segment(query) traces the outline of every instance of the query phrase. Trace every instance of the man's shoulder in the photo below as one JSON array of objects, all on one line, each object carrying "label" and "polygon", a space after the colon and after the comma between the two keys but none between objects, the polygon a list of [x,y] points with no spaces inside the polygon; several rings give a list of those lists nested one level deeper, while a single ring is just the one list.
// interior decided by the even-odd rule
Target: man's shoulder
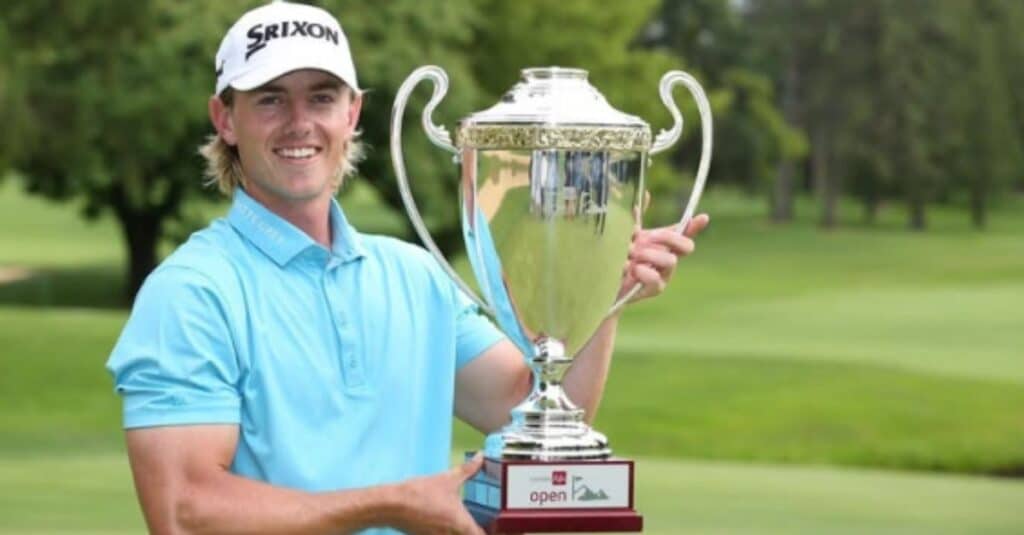
[{"label": "man's shoulder", "polygon": [[422,246],[404,241],[398,238],[383,235],[361,234],[362,244],[366,252],[382,269],[384,273],[410,281],[413,286],[423,289],[432,288],[436,291],[446,294],[450,292],[453,286],[452,281],[442,268],[440,263]]},{"label": "man's shoulder", "polygon": [[420,246],[392,236],[372,234],[360,234],[361,242],[364,248],[373,256],[385,262],[393,262],[413,265],[419,267],[437,265],[436,261],[426,249]]},{"label": "man's shoulder", "polygon": [[213,287],[224,287],[227,282],[236,279],[237,266],[233,256],[237,256],[237,251],[241,246],[239,237],[224,220],[218,219],[205,228],[194,233],[170,255],[162,261],[150,277],[163,279],[164,283],[176,284],[201,284]]}]

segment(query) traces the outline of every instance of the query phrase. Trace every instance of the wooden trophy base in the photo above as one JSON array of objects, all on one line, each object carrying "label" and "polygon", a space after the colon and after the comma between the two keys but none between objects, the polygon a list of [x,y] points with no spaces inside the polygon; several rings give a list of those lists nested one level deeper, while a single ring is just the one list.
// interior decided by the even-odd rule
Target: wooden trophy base
[{"label": "wooden trophy base", "polygon": [[464,503],[478,524],[491,534],[536,532],[642,532],[643,517],[634,510],[634,461],[617,458],[593,461],[513,461],[486,458],[481,471],[464,485]]}]

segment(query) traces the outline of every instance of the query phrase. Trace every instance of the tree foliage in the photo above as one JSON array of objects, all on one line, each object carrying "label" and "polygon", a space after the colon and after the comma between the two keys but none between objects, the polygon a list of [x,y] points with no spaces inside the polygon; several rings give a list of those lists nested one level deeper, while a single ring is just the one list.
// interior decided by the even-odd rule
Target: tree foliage
[{"label": "tree foliage", "polygon": [[796,113],[789,119],[807,132],[811,143],[809,169],[822,200],[824,225],[835,224],[835,201],[842,190],[862,196],[868,221],[885,199],[899,199],[906,203],[910,228],[926,228],[926,207],[933,202],[953,202],[968,197],[974,224],[983,225],[986,202],[1021,178],[1021,105],[1014,83],[1020,81],[1023,44],[1014,32],[1024,22],[1022,5],[1015,0],[867,0],[849,3],[836,0],[749,0],[746,16],[766,54],[760,65],[783,87],[787,85],[786,68],[793,69],[798,80]]},{"label": "tree foliage", "polygon": [[[473,46],[473,30],[479,18],[473,2],[469,0],[397,0],[386,2],[367,0],[329,0],[318,3],[337,16],[349,38],[362,88],[367,89],[360,125],[368,150],[366,160],[360,164],[358,180],[366,180],[389,206],[404,213],[395,178],[389,147],[392,106],[399,86],[413,70],[422,65],[433,64],[444,68],[450,78],[450,89],[435,113],[434,122],[451,128],[457,119],[482,106],[481,89],[466,51]],[[432,91],[429,83],[422,83],[410,98],[403,127],[403,153],[412,189],[434,237],[443,250],[450,251],[462,240],[458,225],[457,194],[458,170],[450,155],[430,144],[420,125],[420,115]]]},{"label": "tree foliage", "polygon": [[[802,157],[806,151],[806,141],[802,131],[786,122],[778,104],[773,79],[758,68],[758,45],[734,3],[727,0],[662,0],[642,39],[643,44],[661,50],[685,60],[715,99],[715,142],[713,158],[713,180],[735,183],[751,194],[761,194],[768,190],[774,169],[783,163]],[[699,151],[699,140],[692,137],[679,153],[683,159]]]},{"label": "tree foliage", "polygon": [[[712,100],[716,132],[712,183],[730,182],[770,199],[775,220],[791,218],[793,193],[809,187],[820,199],[822,224],[833,225],[840,194],[860,196],[869,222],[885,201],[905,202],[911,228],[925,228],[927,205],[938,202],[962,205],[976,226],[984,226],[988,208],[1001,192],[1024,188],[1024,91],[1024,42],[1017,34],[1024,21],[1024,4],[1016,0],[644,0],[638,2],[454,0],[318,0],[341,20],[351,43],[362,87],[368,89],[361,124],[369,152],[358,177],[375,188],[392,208],[401,208],[387,141],[392,102],[399,85],[417,65],[438,64],[448,72],[452,85],[434,120],[451,128],[460,117],[493,104],[527,66],[563,65],[588,69],[591,81],[617,108],[648,120],[655,131],[670,126],[670,118],[657,96],[658,79],[668,69],[685,69],[700,79]],[[0,19],[0,116],[6,127],[0,135],[0,169],[14,169],[29,191],[58,200],[75,200],[88,218],[111,212],[120,224],[128,253],[128,290],[131,295],[155,264],[157,245],[171,223],[183,221],[188,200],[213,193],[201,181],[202,162],[195,150],[212,130],[205,113],[213,82],[213,56],[222,35],[239,15],[261,1],[140,0],[129,6],[116,0],[9,0]],[[448,155],[431,146],[417,125],[430,88],[416,90],[407,112],[404,151],[415,193],[441,246],[451,249],[458,240],[455,166]],[[677,217],[688,179],[696,165],[700,142],[696,109],[688,95],[679,90],[675,96],[687,120],[683,141],[648,170],[648,185],[654,192],[654,223]]]},{"label": "tree foliage", "polygon": [[7,54],[4,67],[15,81],[15,89],[4,94],[8,128],[2,133],[9,158],[22,172],[29,191],[57,199],[82,199],[87,218],[109,209],[118,218],[129,252],[130,288],[132,292],[156,263],[156,244],[166,221],[179,215],[182,199],[199,188],[199,163],[195,148],[205,133],[205,100],[212,82],[210,52],[228,14],[222,3],[186,4],[172,0],[155,0],[135,3],[130,10],[114,0],[68,1],[47,2],[21,1],[7,3],[3,21],[7,38],[17,46]]},{"label": "tree foliage", "polygon": [[[599,9],[589,0],[568,0],[554,3],[537,0],[510,2],[498,0],[479,0],[480,11],[488,16],[478,24],[475,44],[482,52],[472,56],[474,72],[493,102],[516,82],[522,68],[553,65],[582,68],[588,71],[588,79],[617,109],[638,116],[651,124],[653,132],[672,126],[670,116],[658,97],[658,83],[662,75],[669,70],[691,68],[683,60],[661,50],[653,50],[637,46],[637,42],[658,5],[657,0],[603,3]],[[662,222],[679,217],[681,212],[675,199],[688,191],[686,177],[673,167],[673,156],[657,157],[647,172],[647,185],[654,193],[650,221]],[[687,166],[696,169],[700,127],[695,105],[685,90],[675,91],[675,98],[685,118],[684,139],[676,147],[687,146],[687,140],[696,139],[697,150],[687,152]],[[712,93],[713,104],[717,106],[722,100]]]},{"label": "tree foliage", "polygon": [[[19,170],[29,191],[58,200],[81,199],[87,218],[108,211],[117,216],[128,250],[128,295],[132,295],[155,264],[157,247],[169,221],[181,220],[186,199],[213,193],[202,187],[202,162],[195,150],[212,131],[205,108],[214,83],[213,58],[220,39],[234,20],[257,1],[208,2],[171,0],[147,0],[133,3],[130,10],[116,0],[40,2],[21,0],[6,5],[0,37],[18,45],[5,51],[2,57],[4,118],[3,157]],[[371,89],[363,128],[372,150],[362,169],[386,195],[393,191],[387,147],[387,119],[395,87],[413,67],[428,57],[446,66],[461,94],[449,100],[447,110],[457,112],[471,110],[476,88],[461,52],[467,46],[469,4],[445,0],[406,0],[384,3],[364,1],[336,2],[326,5],[342,19],[358,59],[362,85]],[[454,182],[452,167],[428,156],[423,142],[411,139],[408,148],[418,181],[437,191],[444,179]],[[454,212],[447,226],[454,225]],[[438,194],[427,199],[444,199]]]}]

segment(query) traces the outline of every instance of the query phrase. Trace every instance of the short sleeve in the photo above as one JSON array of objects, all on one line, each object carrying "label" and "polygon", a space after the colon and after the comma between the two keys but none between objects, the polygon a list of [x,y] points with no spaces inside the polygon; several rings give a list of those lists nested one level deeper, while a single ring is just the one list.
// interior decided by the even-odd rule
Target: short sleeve
[{"label": "short sleeve", "polygon": [[459,289],[453,285],[457,310],[456,315],[456,370],[460,369],[503,338],[504,336],[489,319],[482,315],[478,306],[474,303]]},{"label": "short sleeve", "polygon": [[161,267],[148,278],[138,294],[130,317],[106,365],[113,377],[115,390],[123,399],[124,428],[132,428],[170,425],[240,423],[239,362],[233,343],[223,296],[219,294],[209,278],[188,267],[170,265]]}]

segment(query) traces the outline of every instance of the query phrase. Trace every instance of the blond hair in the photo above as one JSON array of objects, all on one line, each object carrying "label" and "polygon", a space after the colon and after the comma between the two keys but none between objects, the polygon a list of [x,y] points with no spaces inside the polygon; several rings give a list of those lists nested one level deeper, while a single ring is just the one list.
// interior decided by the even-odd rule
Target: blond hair
[{"label": "blond hair", "polygon": [[[199,147],[198,151],[206,161],[206,167],[204,173],[205,180],[204,185],[211,186],[216,185],[219,191],[228,196],[232,195],[235,189],[240,186],[244,187],[246,180],[243,172],[237,147],[227,144],[220,135],[215,133],[208,137],[206,143]],[[347,143],[344,156],[337,170],[332,178],[331,185],[335,191],[340,187],[345,178],[355,173],[357,163],[362,160],[364,153],[363,144],[357,139],[361,133],[358,129]],[[219,97],[226,106],[231,107],[234,99],[232,89],[228,88]]]}]

